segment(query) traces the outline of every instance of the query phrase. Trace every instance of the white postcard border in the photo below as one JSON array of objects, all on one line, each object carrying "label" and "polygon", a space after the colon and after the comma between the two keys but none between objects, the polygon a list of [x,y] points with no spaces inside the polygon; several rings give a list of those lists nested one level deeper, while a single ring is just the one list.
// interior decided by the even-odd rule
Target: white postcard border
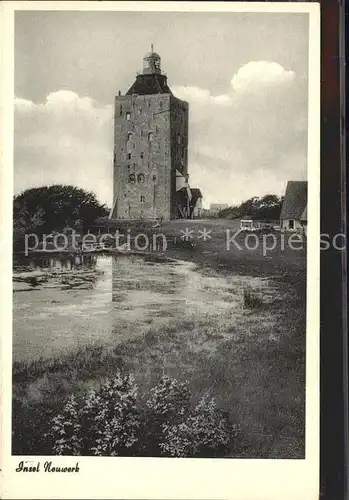
[{"label": "white postcard border", "polygon": [[[317,499],[319,486],[319,334],[320,208],[320,11],[317,3],[169,2],[3,2],[1,8],[1,46],[6,48],[1,53],[1,93],[3,126],[2,131],[3,159],[1,203],[1,260],[0,264],[2,352],[2,402],[1,409],[2,437],[1,456],[2,482],[1,491],[3,499],[66,499],[75,498],[98,499],[233,499],[242,500]],[[308,168],[309,204],[307,288],[306,399],[306,460],[272,460],[133,458],[52,457],[55,463],[70,466],[79,461],[80,473],[71,475],[41,473],[35,474],[19,474],[14,471],[20,459],[29,459],[35,462],[51,460],[51,457],[11,457],[12,304],[12,218],[13,172],[14,32],[14,10],[100,10],[163,11],[300,12],[309,13],[309,99]]]}]

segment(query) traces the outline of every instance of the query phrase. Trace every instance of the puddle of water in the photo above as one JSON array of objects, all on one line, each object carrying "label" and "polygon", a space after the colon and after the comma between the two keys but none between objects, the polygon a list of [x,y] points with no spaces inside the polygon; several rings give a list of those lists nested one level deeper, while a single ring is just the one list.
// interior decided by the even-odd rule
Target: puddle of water
[{"label": "puddle of water", "polygon": [[[246,284],[264,292],[270,285],[265,279],[240,276],[203,275],[193,263],[178,261],[161,261],[136,255],[128,256],[92,256],[79,257],[58,257],[31,259],[15,263],[14,269],[13,330],[13,353],[15,359],[29,359],[58,354],[86,344],[97,343],[114,344],[139,334],[147,329],[173,323],[179,320],[214,320],[223,314],[230,314],[233,321],[234,315],[242,314],[242,291]],[[36,280],[34,287],[30,281],[34,276]],[[79,279],[77,288],[71,286]]]}]

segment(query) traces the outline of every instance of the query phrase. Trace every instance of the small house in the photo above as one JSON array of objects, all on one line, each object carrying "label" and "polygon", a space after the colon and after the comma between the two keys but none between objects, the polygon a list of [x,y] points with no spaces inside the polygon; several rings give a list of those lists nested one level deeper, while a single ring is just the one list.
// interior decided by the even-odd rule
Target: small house
[{"label": "small house", "polygon": [[219,212],[223,210],[228,208],[228,204],[222,203],[211,203],[210,208],[210,215],[214,217],[218,215]]},{"label": "small house", "polygon": [[307,181],[288,181],[280,216],[280,222],[281,230],[286,231],[305,231],[307,224]]},{"label": "small house", "polygon": [[203,197],[201,192],[199,188],[191,188],[192,198],[190,203],[191,209],[192,218],[201,218],[202,214],[202,201]]}]

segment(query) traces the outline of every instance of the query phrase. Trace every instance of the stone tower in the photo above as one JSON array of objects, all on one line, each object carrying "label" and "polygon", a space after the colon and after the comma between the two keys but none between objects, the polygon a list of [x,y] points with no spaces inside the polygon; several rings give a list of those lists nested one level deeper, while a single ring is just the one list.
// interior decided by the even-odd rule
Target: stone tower
[{"label": "stone tower", "polygon": [[114,138],[114,167],[113,208],[110,216],[114,219],[153,219],[161,217],[165,220],[177,217],[178,211],[176,193],[176,173],[186,176],[188,160],[188,103],[175,98],[167,84],[167,76],[161,70],[161,57],[152,50],[143,57],[143,71],[136,76],[136,80],[125,95],[118,95],[115,99]]}]

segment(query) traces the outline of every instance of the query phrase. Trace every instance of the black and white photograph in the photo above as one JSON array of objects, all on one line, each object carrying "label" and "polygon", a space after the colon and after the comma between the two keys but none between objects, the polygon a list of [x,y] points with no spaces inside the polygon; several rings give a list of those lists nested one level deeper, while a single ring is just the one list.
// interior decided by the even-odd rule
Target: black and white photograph
[{"label": "black and white photograph", "polygon": [[[309,272],[317,214],[317,138],[310,136],[318,117],[311,116],[312,66],[311,10],[256,8],[218,10],[161,8],[172,2],[143,2],[152,8],[89,9],[86,1],[82,9],[21,9],[14,11],[14,79],[12,293],[11,453],[20,479],[22,472],[78,472],[84,457],[187,459],[245,459],[260,461],[303,461],[313,455],[307,453],[306,424],[317,419],[308,409],[306,395],[316,399],[316,385],[306,389],[306,384],[314,380],[314,371],[308,376],[309,345],[317,346],[316,317],[310,338]],[[316,302],[316,276],[312,283]]]}]

